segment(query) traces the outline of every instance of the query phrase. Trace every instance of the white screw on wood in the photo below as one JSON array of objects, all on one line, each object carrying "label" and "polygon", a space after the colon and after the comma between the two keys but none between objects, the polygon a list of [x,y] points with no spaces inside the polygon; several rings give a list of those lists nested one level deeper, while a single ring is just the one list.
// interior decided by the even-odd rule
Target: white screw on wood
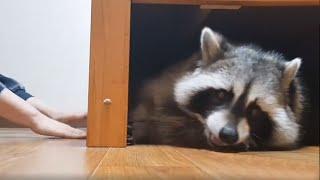
[{"label": "white screw on wood", "polygon": [[111,99],[107,99],[109,98],[105,99],[104,98],[103,103],[106,105],[110,105],[112,103]]}]

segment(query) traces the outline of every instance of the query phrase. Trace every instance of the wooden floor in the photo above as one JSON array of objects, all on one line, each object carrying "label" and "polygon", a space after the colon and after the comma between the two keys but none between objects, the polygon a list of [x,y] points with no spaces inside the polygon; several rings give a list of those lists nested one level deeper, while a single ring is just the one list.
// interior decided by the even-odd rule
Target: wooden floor
[{"label": "wooden floor", "polygon": [[48,138],[35,135],[31,132],[25,129],[0,129],[0,179],[10,179],[15,178],[32,179],[36,178],[41,179],[55,178],[64,179],[85,179],[89,178],[120,179],[319,179],[319,147],[308,147],[298,150],[282,152],[256,152],[234,153],[221,153],[209,151],[183,148],[177,148],[166,146],[132,146],[120,149],[114,148],[86,148],[85,144],[85,140],[65,140]]}]

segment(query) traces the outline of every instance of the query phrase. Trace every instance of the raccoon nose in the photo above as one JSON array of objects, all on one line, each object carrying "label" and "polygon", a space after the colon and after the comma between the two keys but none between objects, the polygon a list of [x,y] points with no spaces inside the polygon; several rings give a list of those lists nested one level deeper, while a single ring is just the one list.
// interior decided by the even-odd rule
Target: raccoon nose
[{"label": "raccoon nose", "polygon": [[231,144],[229,145],[236,143],[238,139],[238,134],[236,129],[231,127],[226,126],[224,127],[220,130],[219,135],[220,140],[224,142],[224,143]]}]

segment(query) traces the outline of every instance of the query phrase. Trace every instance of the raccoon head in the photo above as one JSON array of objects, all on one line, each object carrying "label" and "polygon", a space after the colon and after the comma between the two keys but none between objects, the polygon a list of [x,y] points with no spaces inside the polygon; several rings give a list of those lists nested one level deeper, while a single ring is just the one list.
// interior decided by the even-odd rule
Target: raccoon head
[{"label": "raccoon head", "polygon": [[299,84],[296,75],[301,63],[301,58],[296,58],[290,61],[286,61],[281,55],[273,52],[265,52],[255,47],[246,45],[237,46],[230,43],[221,35],[208,28],[203,28],[201,36],[201,50],[202,58],[198,60],[196,69],[185,74],[175,82],[174,89],[174,98],[178,105],[200,118],[204,126],[204,132],[209,144],[213,146],[235,147],[242,145],[259,148],[284,148],[296,145],[299,135],[299,120],[302,107],[301,101],[302,97]]}]

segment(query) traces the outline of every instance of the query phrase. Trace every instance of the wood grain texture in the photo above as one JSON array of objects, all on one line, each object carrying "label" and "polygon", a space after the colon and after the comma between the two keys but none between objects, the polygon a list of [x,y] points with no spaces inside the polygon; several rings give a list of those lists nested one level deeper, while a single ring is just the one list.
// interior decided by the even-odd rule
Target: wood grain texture
[{"label": "wood grain texture", "polygon": [[132,0],[133,3],[157,4],[173,4],[194,5],[231,5],[250,6],[319,6],[319,1],[317,0]]},{"label": "wood grain texture", "polygon": [[166,147],[159,146],[129,146],[124,149],[110,149],[97,169],[91,176],[95,178],[108,179],[207,179],[210,177],[208,175],[196,167],[188,160],[179,154],[174,151],[166,150]]},{"label": "wood grain texture", "polygon": [[0,179],[52,179],[69,178],[84,179],[88,178],[100,162],[107,151],[107,148],[86,148],[85,140],[74,140],[50,138],[33,134],[30,130],[20,129],[0,129]]},{"label": "wood grain texture", "polygon": [[241,6],[239,5],[200,5],[200,9],[210,9],[212,10],[217,9],[232,10],[237,10],[241,8]]},{"label": "wood grain texture", "polygon": [[208,179],[319,179],[319,147],[307,147],[296,150],[288,151],[264,151],[258,152],[224,153],[197,149],[181,148],[166,146],[149,146],[145,145],[133,146],[129,146],[125,148],[87,148],[84,140],[55,139],[33,134],[30,130],[22,129],[0,129],[0,179],[109,179]]},{"label": "wood grain texture", "polygon": [[[92,19],[91,42],[90,72],[89,85],[89,99],[88,122],[88,132],[87,145],[93,147],[111,146],[112,147],[122,147],[126,146],[127,116],[128,94],[129,59],[130,22],[131,0],[92,0]],[[103,100],[107,98],[111,99],[112,103],[109,105],[104,104]]]},{"label": "wood grain texture", "polygon": [[270,154],[277,153],[282,154],[280,158],[275,158],[271,156],[260,156],[261,152],[243,153],[221,153],[209,151],[202,151],[186,149],[177,149],[181,154],[188,159],[198,167],[207,173],[213,178],[220,179],[319,179],[319,149],[313,149],[313,158],[318,162],[313,162],[301,160],[297,161],[294,156],[299,152],[289,151],[292,155],[282,152],[269,152]]},{"label": "wood grain texture", "polygon": [[192,179],[315,179],[319,178],[318,167],[319,169],[319,149],[315,148],[308,148],[295,151],[279,152],[281,151],[269,152],[256,152],[234,153],[225,153],[194,149],[172,147],[168,146],[132,146],[125,149],[110,149],[100,165],[92,176],[92,177],[116,179],[122,178],[129,179],[134,179],[138,178],[145,179]]}]

